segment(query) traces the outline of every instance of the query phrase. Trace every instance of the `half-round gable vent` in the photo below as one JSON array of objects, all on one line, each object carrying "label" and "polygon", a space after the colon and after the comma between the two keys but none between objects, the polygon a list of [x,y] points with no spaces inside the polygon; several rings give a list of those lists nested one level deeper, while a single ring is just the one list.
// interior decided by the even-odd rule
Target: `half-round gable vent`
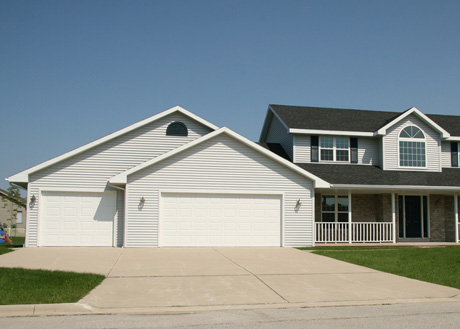
[{"label": "half-round gable vent", "polygon": [[418,138],[422,139],[426,137],[424,135],[423,133],[418,127],[414,126],[408,126],[401,131],[400,136],[400,137],[405,138]]},{"label": "half-round gable vent", "polygon": [[166,135],[169,136],[188,136],[188,131],[187,127],[184,123],[176,121],[177,122],[172,122],[168,127],[166,131]]}]

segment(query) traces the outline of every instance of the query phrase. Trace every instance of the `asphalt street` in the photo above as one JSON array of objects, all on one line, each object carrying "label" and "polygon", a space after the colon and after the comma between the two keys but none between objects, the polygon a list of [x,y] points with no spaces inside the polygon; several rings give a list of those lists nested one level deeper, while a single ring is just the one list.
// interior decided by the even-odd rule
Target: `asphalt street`
[{"label": "asphalt street", "polygon": [[435,328],[458,328],[460,323],[460,302],[438,303],[397,304],[389,305],[349,307],[298,308],[288,309],[265,309],[241,311],[221,311],[186,314],[162,315],[96,315],[74,316],[24,317],[2,318],[1,323],[1,328],[23,329],[27,328],[42,329],[64,328],[69,329],[114,329],[129,328],[136,329],[159,328],[171,329],[188,328],[198,328],[202,329],[211,328],[240,328],[281,328],[285,329],[296,328],[334,328],[349,329],[400,328],[414,329]]}]

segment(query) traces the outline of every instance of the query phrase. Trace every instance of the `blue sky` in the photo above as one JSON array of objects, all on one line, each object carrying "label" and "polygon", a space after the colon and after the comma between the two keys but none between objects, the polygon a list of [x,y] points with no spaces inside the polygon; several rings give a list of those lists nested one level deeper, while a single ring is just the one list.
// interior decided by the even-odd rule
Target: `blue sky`
[{"label": "blue sky", "polygon": [[[3,136],[0,176],[6,177],[176,105],[180,105],[218,126],[226,126],[253,140],[258,139],[268,104],[281,104],[400,111],[415,106],[425,113],[460,114],[460,1],[354,1],[293,1],[229,1],[212,0],[169,1],[44,1],[0,0],[0,128]],[[0,188],[8,188],[7,182],[1,179]]]}]

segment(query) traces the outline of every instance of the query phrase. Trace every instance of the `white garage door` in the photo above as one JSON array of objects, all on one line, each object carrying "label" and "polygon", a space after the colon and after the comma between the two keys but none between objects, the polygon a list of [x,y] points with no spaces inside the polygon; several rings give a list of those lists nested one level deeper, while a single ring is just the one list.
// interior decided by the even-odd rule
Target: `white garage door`
[{"label": "white garage door", "polygon": [[41,246],[113,246],[113,226],[115,210],[115,193],[75,193],[53,192],[43,192],[40,205],[42,205],[40,225],[40,238],[39,242]]},{"label": "white garage door", "polygon": [[162,195],[160,230],[160,246],[281,246],[281,201],[280,196],[273,196],[196,194],[181,194],[170,193]]}]

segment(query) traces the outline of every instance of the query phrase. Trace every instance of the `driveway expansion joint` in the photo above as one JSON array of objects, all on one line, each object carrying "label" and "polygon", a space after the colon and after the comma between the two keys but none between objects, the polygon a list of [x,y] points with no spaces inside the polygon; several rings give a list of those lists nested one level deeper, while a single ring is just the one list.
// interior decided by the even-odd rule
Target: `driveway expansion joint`
[{"label": "driveway expansion joint", "polygon": [[213,248],[213,250],[233,263],[246,271],[256,278],[258,280],[270,290],[278,296],[287,303],[290,303],[290,301],[285,298],[271,287],[264,281],[258,276],[254,273],[249,270],[243,266],[234,261],[234,260],[219,252],[217,249]]}]

